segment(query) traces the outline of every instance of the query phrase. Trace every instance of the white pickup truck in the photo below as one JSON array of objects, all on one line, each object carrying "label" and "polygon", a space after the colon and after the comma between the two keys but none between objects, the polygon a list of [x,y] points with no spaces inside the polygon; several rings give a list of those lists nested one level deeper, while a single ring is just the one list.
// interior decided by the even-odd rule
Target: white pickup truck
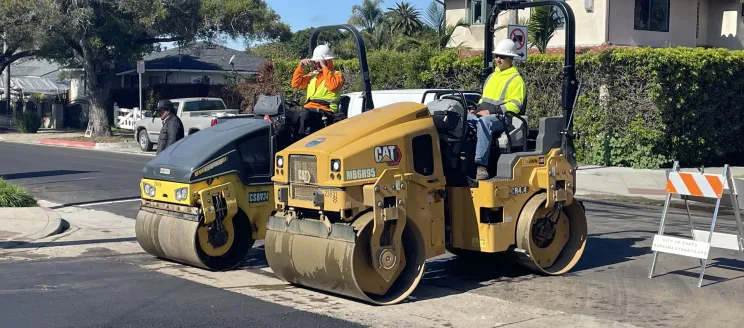
[{"label": "white pickup truck", "polygon": [[[227,109],[225,104],[221,98],[199,97],[193,98],[184,98],[170,99],[177,111],[177,115],[183,123],[185,137],[209,127],[218,124],[222,119],[234,118],[253,115],[238,115],[239,109]],[[134,126],[135,136],[140,146],[143,151],[152,151],[154,145],[157,144],[159,135],[163,124],[161,119],[155,110],[148,110],[144,112],[144,118],[137,121]]]}]

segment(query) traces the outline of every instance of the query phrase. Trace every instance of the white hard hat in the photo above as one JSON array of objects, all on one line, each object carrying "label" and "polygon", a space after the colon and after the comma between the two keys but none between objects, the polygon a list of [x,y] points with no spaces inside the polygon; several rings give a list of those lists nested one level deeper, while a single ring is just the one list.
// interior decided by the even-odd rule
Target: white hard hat
[{"label": "white hard hat", "polygon": [[493,54],[505,56],[516,57],[520,56],[516,52],[516,44],[513,40],[509,39],[504,39],[499,41],[494,49]]},{"label": "white hard hat", "polygon": [[319,61],[324,59],[329,60],[327,59],[332,59],[334,58],[328,45],[322,44],[323,45],[319,45],[314,49],[313,53],[313,57],[310,59],[313,61]]}]

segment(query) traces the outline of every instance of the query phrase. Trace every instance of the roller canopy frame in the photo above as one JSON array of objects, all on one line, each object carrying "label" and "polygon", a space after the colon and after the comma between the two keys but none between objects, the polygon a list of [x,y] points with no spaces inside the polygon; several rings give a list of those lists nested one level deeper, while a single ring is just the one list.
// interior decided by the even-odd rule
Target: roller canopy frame
[{"label": "roller canopy frame", "polygon": [[565,121],[565,128],[562,132],[562,140],[561,153],[565,155],[571,165],[576,168],[575,151],[573,141],[576,136],[573,131],[573,112],[579,89],[579,83],[576,78],[575,67],[575,17],[571,8],[563,1],[550,0],[540,1],[514,0],[487,0],[487,4],[492,7],[488,20],[484,42],[484,69],[487,74],[491,74],[494,70],[492,65],[494,44],[493,43],[495,29],[498,22],[497,18],[501,11],[524,9],[543,6],[554,6],[563,13],[565,20],[565,31],[564,64],[562,82],[562,97],[563,117]]}]

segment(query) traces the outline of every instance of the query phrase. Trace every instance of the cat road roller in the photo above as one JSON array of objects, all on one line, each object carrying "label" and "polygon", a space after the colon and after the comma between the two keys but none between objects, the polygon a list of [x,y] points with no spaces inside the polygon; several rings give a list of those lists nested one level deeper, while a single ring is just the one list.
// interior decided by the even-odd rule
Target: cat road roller
[{"label": "cat road roller", "polygon": [[[518,9],[551,4],[562,10],[566,19],[566,53],[563,74],[563,116],[540,118],[538,128],[531,133],[524,115],[514,115],[514,122],[522,122],[521,128],[511,127],[504,137],[494,138],[490,167],[497,173],[489,180],[475,180],[474,149],[476,143],[475,130],[466,123],[467,109],[473,109],[465,100],[439,99],[427,104],[404,102],[376,108],[328,127],[293,144],[275,155],[275,165],[281,171],[273,176],[277,212],[269,218],[265,237],[265,251],[268,264],[277,276],[290,283],[379,305],[391,305],[402,301],[416,288],[424,273],[425,261],[446,252],[507,253],[519,264],[544,275],[561,275],[576,265],[585,248],[587,229],[583,204],[573,197],[576,187],[572,123],[572,111],[579,88],[574,73],[574,17],[570,8],[561,1],[499,1],[491,11],[491,28],[500,10]],[[486,35],[486,67],[490,67],[491,37]]]},{"label": "cat road roller", "polygon": [[[145,166],[141,183],[141,203],[135,226],[136,237],[141,247],[151,255],[210,270],[229,270],[240,264],[256,240],[263,239],[268,218],[275,209],[271,177],[284,171],[282,163],[276,167],[273,162],[274,154],[294,141],[292,130],[286,124],[285,109],[292,106],[292,102],[284,100],[282,96],[261,96],[256,103],[253,117],[221,118],[225,121],[182,139],[165,149]],[[356,38],[364,91],[367,99],[371,99],[371,86],[363,40],[358,31],[351,26],[324,26],[314,30],[310,38],[310,54],[314,48],[321,31],[342,28],[349,30]],[[370,100],[363,108],[373,108]]]}]

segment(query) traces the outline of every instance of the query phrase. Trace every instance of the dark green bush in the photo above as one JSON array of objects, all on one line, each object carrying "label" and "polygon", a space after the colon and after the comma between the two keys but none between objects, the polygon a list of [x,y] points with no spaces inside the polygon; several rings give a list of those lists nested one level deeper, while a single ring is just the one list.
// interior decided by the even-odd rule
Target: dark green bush
[{"label": "dark green bush", "polygon": [[41,116],[34,111],[20,111],[15,114],[14,118],[14,122],[17,129],[22,133],[36,133],[41,126],[42,120]]},{"label": "dark green bush", "polygon": [[[576,71],[583,88],[574,113],[575,128],[581,137],[576,143],[578,160],[586,164],[648,168],[668,167],[676,159],[682,166],[744,165],[744,114],[740,108],[744,100],[744,51],[677,47],[673,48],[619,48],[577,55]],[[411,88],[459,88],[480,91],[485,78],[482,55],[461,58],[455,50],[438,51],[423,50],[411,52],[372,52],[368,57],[373,90]],[[528,61],[517,65],[527,84],[529,95],[527,114],[535,124],[540,116],[561,114],[561,79],[563,55],[530,55]],[[279,61],[275,63],[275,78],[288,96],[297,99],[304,96],[304,90],[291,90],[289,83],[297,61]],[[340,60],[335,62],[347,80],[343,93],[360,90],[359,70],[357,60]]]}]

